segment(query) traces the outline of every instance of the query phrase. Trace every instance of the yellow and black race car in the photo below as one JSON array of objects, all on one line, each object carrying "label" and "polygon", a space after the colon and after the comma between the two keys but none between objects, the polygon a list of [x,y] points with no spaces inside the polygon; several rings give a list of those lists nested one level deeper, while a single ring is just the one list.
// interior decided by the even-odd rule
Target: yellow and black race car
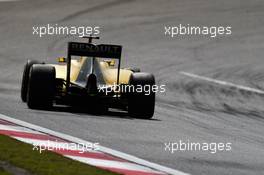
[{"label": "yellow and black race car", "polygon": [[152,74],[140,72],[139,69],[120,68],[121,58],[122,46],[116,45],[102,44],[96,45],[92,43],[92,39],[99,39],[99,37],[88,36],[89,43],[75,42],[68,42],[68,53],[67,58],[58,58],[58,64],[47,64],[37,61],[28,60],[24,68],[21,91],[21,97],[23,102],[27,102],[28,107],[32,109],[46,109],[50,108],[55,104],[72,106],[84,108],[89,110],[98,109],[98,111],[106,111],[110,108],[116,108],[128,111],[128,114],[132,117],[148,119],[153,117],[155,105],[155,93],[152,88],[155,84],[155,80]]}]

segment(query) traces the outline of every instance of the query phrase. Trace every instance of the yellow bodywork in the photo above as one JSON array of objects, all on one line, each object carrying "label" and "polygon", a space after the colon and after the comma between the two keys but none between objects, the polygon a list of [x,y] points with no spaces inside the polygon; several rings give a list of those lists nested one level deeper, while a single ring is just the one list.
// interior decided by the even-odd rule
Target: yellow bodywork
[{"label": "yellow bodywork", "polygon": [[[110,66],[109,62],[101,60],[102,61],[98,61],[99,63],[102,74],[103,77],[106,84],[107,85],[112,85],[117,84],[117,75],[118,69],[111,66]],[[78,60],[72,59],[71,62],[71,73],[70,80],[71,82],[75,82],[76,81],[79,74],[84,63],[86,58],[82,58]],[[61,64],[52,64],[52,66],[54,66],[56,70],[56,78],[58,78],[66,80],[67,68],[66,62]],[[128,84],[129,82],[130,75],[132,74],[132,71],[124,69],[120,69],[119,83],[122,84]]]}]

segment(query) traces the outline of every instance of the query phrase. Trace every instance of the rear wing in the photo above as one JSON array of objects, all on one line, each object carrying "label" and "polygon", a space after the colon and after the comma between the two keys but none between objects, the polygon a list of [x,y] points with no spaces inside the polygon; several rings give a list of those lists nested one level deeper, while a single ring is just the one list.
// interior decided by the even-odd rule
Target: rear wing
[{"label": "rear wing", "polygon": [[121,60],[122,46],[118,45],[103,44],[97,45],[89,43],[69,42],[68,45],[68,49],[67,68],[66,86],[67,92],[70,84],[70,80],[71,60],[71,56],[84,56],[91,57],[110,58],[117,59],[119,60],[118,69],[117,80],[117,84],[119,84],[119,80],[120,70]]},{"label": "rear wing", "polygon": [[104,44],[96,45],[88,43],[69,42],[68,47],[68,55],[84,56],[93,57],[112,58],[120,59],[121,58],[122,46],[118,45],[114,45]]}]

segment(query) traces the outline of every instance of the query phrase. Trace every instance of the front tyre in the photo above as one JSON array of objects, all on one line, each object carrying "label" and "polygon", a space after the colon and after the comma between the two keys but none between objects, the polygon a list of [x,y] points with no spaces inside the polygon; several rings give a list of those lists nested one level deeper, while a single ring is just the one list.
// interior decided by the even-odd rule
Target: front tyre
[{"label": "front tyre", "polygon": [[140,68],[132,67],[128,67],[130,68],[126,68],[124,69],[129,70],[133,72],[134,73],[141,72]]},{"label": "front tyre", "polygon": [[27,100],[27,104],[29,108],[34,109],[44,109],[51,108],[53,104],[54,97],[55,91],[55,84],[56,72],[54,67],[52,66],[38,64],[34,64],[30,69],[28,87]]},{"label": "front tyre", "polygon": [[[150,119],[152,118],[154,114],[155,104],[155,93],[152,89],[153,85],[155,85],[155,79],[153,75],[148,73],[133,73],[130,78],[129,85],[130,85],[134,86],[134,92],[129,92],[128,99],[128,112],[131,117],[139,118],[144,119]],[[137,92],[137,87],[142,88],[143,90],[139,92]]]}]

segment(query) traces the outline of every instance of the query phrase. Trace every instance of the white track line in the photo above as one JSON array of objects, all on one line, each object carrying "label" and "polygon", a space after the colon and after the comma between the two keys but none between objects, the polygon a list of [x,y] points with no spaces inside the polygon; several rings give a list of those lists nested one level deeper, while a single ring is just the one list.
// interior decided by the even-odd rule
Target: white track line
[{"label": "white track line", "polygon": [[[100,145],[99,147],[100,151],[129,161],[141,165],[151,168],[154,170],[158,170],[162,172],[174,175],[189,175],[186,173],[182,172],[178,170],[176,170],[157,164],[141,159],[132,155],[127,154],[122,152],[111,149]],[[16,124],[22,126],[44,133],[60,138],[61,138],[74,143],[80,143],[89,145],[92,144],[91,142],[75,137],[61,133],[42,127],[29,123],[13,118],[7,116],[2,114],[0,114],[0,119],[2,119]]]},{"label": "white track line", "polygon": [[249,87],[235,84],[233,83],[228,82],[214,79],[198,75],[192,73],[184,72],[179,72],[180,74],[193,78],[202,80],[225,86],[234,87],[232,88],[240,89],[246,91],[253,92],[259,94],[264,95],[264,91],[262,91],[262,90]]}]

